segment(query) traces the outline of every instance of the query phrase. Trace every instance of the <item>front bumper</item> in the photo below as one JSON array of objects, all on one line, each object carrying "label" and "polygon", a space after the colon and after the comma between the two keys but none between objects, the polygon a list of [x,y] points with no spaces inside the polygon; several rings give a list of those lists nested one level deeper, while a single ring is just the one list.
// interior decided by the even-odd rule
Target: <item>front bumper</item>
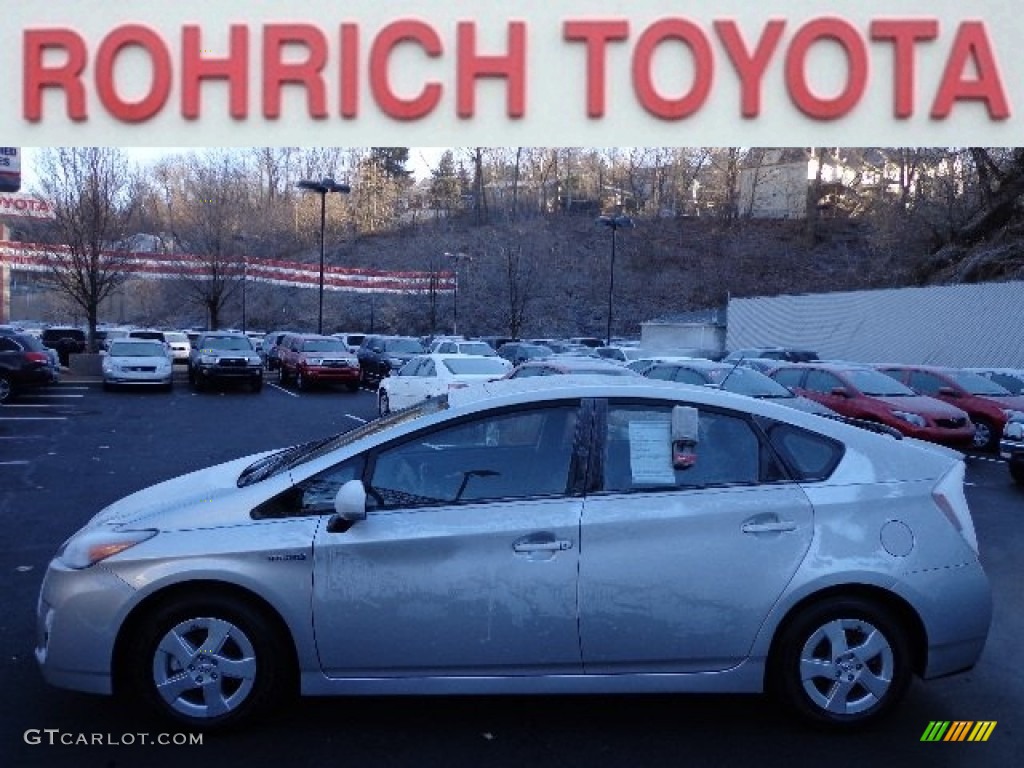
[{"label": "front bumper", "polygon": [[303,366],[298,370],[306,377],[312,381],[321,382],[354,383],[359,382],[361,373],[359,366]]},{"label": "front bumper", "polygon": [[70,570],[54,559],[50,565],[44,578],[37,605],[35,657],[45,680],[55,686],[91,693],[108,694],[112,693],[112,659],[117,630],[126,614],[134,592],[126,583],[101,566],[80,570]]},{"label": "front bumper", "polygon": [[195,375],[205,380],[242,380],[261,381],[263,374],[263,366],[243,366],[221,365],[216,364],[212,365],[201,364],[195,368]]}]

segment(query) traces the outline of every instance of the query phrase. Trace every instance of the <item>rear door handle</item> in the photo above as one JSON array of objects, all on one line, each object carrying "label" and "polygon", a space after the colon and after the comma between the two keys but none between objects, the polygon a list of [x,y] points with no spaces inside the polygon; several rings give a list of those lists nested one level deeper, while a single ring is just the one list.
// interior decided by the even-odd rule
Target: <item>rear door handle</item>
[{"label": "rear door handle", "polygon": [[750,522],[744,523],[741,527],[741,531],[745,533],[780,532],[784,532],[796,530],[797,526],[795,522],[791,521],[777,521],[773,522],[762,522],[758,523]]}]

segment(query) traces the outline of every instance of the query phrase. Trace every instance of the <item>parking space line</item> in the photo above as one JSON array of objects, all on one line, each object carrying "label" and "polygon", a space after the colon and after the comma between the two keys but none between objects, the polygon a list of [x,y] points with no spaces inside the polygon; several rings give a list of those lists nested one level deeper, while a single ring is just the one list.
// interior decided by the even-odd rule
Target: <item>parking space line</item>
[{"label": "parking space line", "polygon": [[17,466],[26,465],[30,463],[29,461],[25,460],[18,460],[14,461],[0,461],[0,466]]},{"label": "parking space line", "polygon": [[293,397],[298,398],[299,396],[298,394],[290,391],[280,386],[280,385],[269,382],[267,382],[267,386]]},{"label": "parking space line", "polygon": [[354,415],[347,413],[343,415],[348,418],[364,424],[368,422],[368,420]]},{"label": "parking space line", "polygon": [[83,398],[84,394],[39,394],[34,393],[25,396],[34,399],[58,399],[79,398]]},{"label": "parking space line", "polygon": [[33,416],[16,416],[10,417],[4,416],[0,416],[0,421],[32,421],[55,420],[67,420],[67,417],[61,416],[56,416],[52,417],[46,416],[37,417]]}]

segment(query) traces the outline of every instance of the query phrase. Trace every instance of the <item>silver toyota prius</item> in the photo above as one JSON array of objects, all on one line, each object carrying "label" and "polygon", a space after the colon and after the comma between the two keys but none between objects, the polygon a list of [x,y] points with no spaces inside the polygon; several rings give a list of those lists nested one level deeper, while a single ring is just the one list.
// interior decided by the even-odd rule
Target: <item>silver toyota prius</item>
[{"label": "silver toyota prius", "polygon": [[803,720],[843,727],[867,723],[894,707],[914,675],[927,679],[971,669],[982,652],[991,619],[991,597],[965,495],[963,456],[948,449],[874,432],[733,393],[644,379],[564,376],[490,382],[460,389],[323,440],[232,461],[144,489],[103,509],[61,547],[45,574],[38,605],[36,658],[47,681],[68,689],[132,697],[195,729],[237,724],[291,695],[706,692],[772,692]]}]

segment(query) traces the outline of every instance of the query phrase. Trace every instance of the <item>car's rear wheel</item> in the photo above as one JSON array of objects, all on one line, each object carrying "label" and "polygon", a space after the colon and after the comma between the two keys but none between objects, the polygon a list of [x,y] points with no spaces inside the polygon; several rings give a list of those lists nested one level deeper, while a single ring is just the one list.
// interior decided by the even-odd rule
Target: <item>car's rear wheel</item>
[{"label": "car's rear wheel", "polygon": [[976,416],[971,418],[975,426],[975,430],[973,438],[973,446],[976,450],[987,451],[994,451],[998,445],[999,437],[998,431],[992,422],[981,416]]},{"label": "car's rear wheel", "polygon": [[902,697],[910,682],[911,671],[908,641],[899,621],[884,607],[860,598],[830,598],[806,608],[785,627],[774,649],[770,662],[771,686],[774,692],[802,718],[813,723],[839,727],[859,726],[877,718],[892,708]]},{"label": "car's rear wheel", "polygon": [[378,394],[378,400],[379,412],[381,416],[389,414],[391,410],[388,392],[380,390]]},{"label": "car's rear wheel", "polygon": [[14,397],[14,388],[10,377],[5,374],[0,374],[0,405],[8,402]]},{"label": "car's rear wheel", "polygon": [[129,692],[160,712],[194,728],[214,728],[232,725],[261,711],[286,694],[289,654],[280,637],[259,611],[242,601],[211,596],[207,597],[180,597],[161,606],[144,622],[126,647],[126,668]]}]

